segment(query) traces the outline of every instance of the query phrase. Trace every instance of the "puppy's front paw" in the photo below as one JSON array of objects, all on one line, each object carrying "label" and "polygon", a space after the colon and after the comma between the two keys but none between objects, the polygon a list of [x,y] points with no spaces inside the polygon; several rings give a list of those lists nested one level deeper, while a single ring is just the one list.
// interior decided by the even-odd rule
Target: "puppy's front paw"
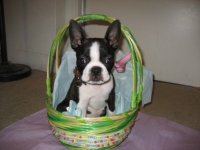
[{"label": "puppy's front paw", "polygon": [[77,115],[77,116],[82,117],[88,117],[85,115],[87,115],[85,110],[84,110],[81,108],[77,107],[76,111]]},{"label": "puppy's front paw", "polygon": [[[86,111],[87,105],[84,105],[80,103],[78,103],[77,106],[77,113],[79,113],[80,115],[80,117],[86,117],[86,113],[87,115]],[[81,110],[81,114],[80,113],[79,111]]]},{"label": "puppy's front paw", "polygon": [[59,104],[56,109],[56,110],[60,112],[63,112],[67,111],[67,110],[66,106],[62,105]]},{"label": "puppy's front paw", "polygon": [[75,116],[83,117],[82,114],[82,109],[81,108],[77,108],[75,111]]},{"label": "puppy's front paw", "polygon": [[114,110],[113,112],[108,109],[107,110],[107,116],[111,116],[115,115],[115,114]]}]

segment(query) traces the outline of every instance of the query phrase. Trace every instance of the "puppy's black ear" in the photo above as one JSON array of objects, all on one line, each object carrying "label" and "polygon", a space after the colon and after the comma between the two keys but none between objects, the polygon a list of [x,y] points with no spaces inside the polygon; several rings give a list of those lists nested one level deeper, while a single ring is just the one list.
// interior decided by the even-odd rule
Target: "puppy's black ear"
[{"label": "puppy's black ear", "polygon": [[117,49],[119,44],[120,35],[121,31],[121,27],[120,22],[119,20],[115,20],[108,28],[106,34],[105,33],[105,38],[113,48]]},{"label": "puppy's black ear", "polygon": [[85,39],[85,34],[82,28],[76,21],[72,20],[70,20],[69,29],[69,33],[71,41],[71,44],[72,48],[76,48],[80,45],[82,44],[82,43]]}]

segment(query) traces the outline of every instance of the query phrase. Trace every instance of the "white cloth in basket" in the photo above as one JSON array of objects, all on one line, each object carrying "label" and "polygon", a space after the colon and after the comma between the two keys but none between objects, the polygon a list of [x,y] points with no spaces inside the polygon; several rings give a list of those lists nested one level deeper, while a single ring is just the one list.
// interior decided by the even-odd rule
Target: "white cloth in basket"
[{"label": "white cloth in basket", "polygon": [[[75,67],[76,63],[76,58],[74,50],[72,49],[70,44],[68,44],[67,48],[62,58],[62,62],[59,68],[59,70],[56,76],[53,93],[53,107],[56,108],[59,103],[64,99],[68,90],[72,80],[74,77],[73,71]],[[121,73],[118,73],[114,68],[113,73],[114,77],[116,86],[115,87],[116,100],[115,104],[116,108],[115,110],[115,114],[118,114],[126,111],[130,109],[131,100],[132,86],[132,65],[130,60],[126,65],[126,67],[125,72]],[[151,102],[152,91],[153,85],[153,73],[149,70],[143,66],[143,74],[144,72],[143,79],[143,88],[142,101],[142,105],[144,105],[150,102]],[[116,56],[116,60],[120,59],[124,56],[123,52],[119,50]],[[139,73],[139,66],[138,69],[138,82],[140,78]],[[76,107],[74,104],[71,106]],[[76,108],[70,108],[72,110]],[[69,113],[65,113],[69,115],[71,114]]]}]

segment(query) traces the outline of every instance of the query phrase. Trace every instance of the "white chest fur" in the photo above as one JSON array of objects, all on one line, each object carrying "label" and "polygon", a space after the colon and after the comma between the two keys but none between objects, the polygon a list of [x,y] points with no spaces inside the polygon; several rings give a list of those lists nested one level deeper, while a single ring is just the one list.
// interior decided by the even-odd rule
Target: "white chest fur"
[{"label": "white chest fur", "polygon": [[[79,89],[79,102],[77,106],[78,107],[82,109],[82,117],[95,117],[100,116],[100,115],[107,105],[107,103],[105,102],[108,98],[111,91],[113,87],[113,78],[111,74],[109,81],[103,84],[99,85],[86,84],[86,85],[83,84]],[[87,110],[91,112],[91,113],[87,115]]]}]

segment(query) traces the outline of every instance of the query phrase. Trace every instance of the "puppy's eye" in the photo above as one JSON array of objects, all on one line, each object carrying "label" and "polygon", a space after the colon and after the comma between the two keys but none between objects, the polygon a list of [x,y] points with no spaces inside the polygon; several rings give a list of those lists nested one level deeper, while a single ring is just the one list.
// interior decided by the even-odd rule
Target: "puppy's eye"
[{"label": "puppy's eye", "polygon": [[86,62],[85,58],[80,58],[79,60],[81,64],[85,64]]},{"label": "puppy's eye", "polygon": [[113,61],[114,60],[110,57],[109,57],[107,58],[106,59],[106,64],[112,63]]}]

